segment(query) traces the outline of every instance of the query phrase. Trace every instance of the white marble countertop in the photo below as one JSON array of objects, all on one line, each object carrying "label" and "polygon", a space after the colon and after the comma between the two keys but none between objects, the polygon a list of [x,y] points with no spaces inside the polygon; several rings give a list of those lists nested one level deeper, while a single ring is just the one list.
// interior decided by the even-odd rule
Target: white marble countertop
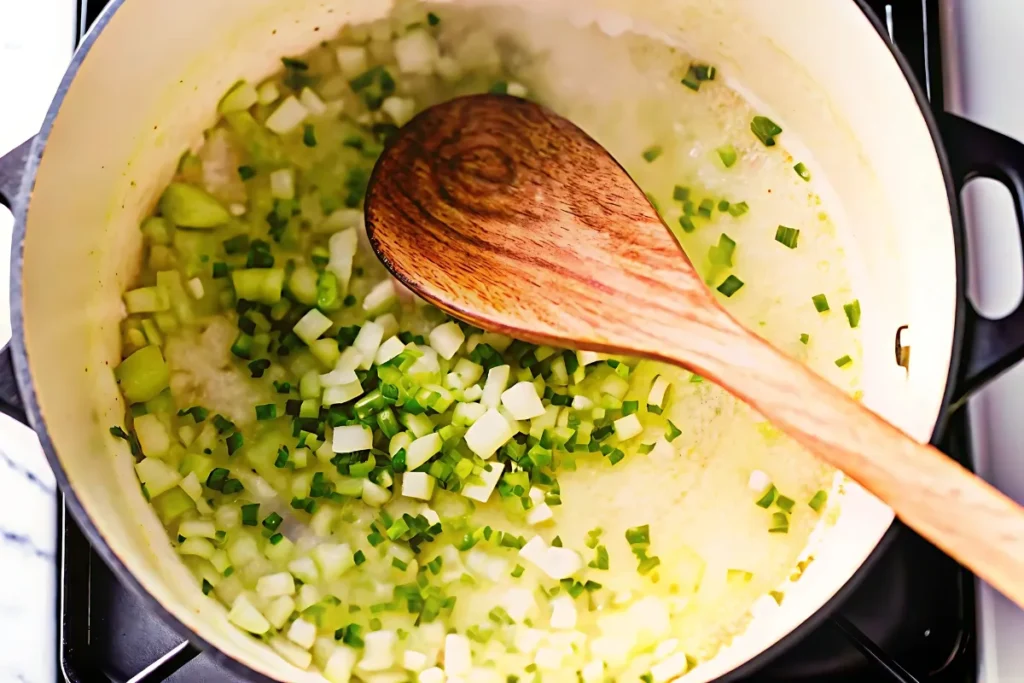
[{"label": "white marble countertop", "polygon": [[[0,415],[0,497],[7,513],[0,515],[0,633],[0,682],[48,683],[56,679],[56,586],[55,569],[56,515],[54,479],[32,431]],[[75,0],[31,0],[27,2],[0,2],[0,81],[8,95],[0,106],[0,155],[36,133],[71,54],[74,37]],[[0,208],[0,342],[9,340],[8,295],[10,241],[13,220],[7,211]]]}]

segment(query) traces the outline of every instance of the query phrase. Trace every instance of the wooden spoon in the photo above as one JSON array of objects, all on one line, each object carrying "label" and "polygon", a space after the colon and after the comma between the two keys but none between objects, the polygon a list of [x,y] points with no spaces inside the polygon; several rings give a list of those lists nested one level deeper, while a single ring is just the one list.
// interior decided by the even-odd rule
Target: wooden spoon
[{"label": "wooden spoon", "polygon": [[645,357],[677,364],[723,386],[823,460],[839,468],[890,505],[905,522],[1024,608],[1024,509],[931,446],[917,442],[739,324],[717,302],[639,187],[602,147],[573,124],[539,105],[508,96],[483,95],[459,98],[424,111],[403,127],[376,164],[366,197],[366,226],[371,244],[391,274],[422,297],[455,316],[485,328],[536,343]]}]

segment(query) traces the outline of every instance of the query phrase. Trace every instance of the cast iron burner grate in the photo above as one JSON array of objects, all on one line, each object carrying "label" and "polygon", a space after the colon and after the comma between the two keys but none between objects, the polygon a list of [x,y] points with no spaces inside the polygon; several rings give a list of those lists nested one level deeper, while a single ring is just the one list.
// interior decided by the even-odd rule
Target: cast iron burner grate
[{"label": "cast iron burner grate", "polygon": [[[735,680],[745,683],[866,683],[976,683],[977,665],[972,575],[898,522],[887,536],[870,567],[858,574],[855,585],[841,591],[831,617],[814,619],[791,637],[786,649],[760,670]],[[59,651],[61,680],[71,683],[150,683],[242,682],[246,681],[185,641],[147,608],[143,600],[120,583],[93,550],[60,501],[59,536],[61,550],[59,611],[61,620]],[[937,0],[896,1],[866,0],[909,61],[932,100],[942,103]],[[942,450],[966,465],[971,461],[965,413],[953,417]],[[81,37],[105,4],[105,0],[79,0],[79,33]]]}]

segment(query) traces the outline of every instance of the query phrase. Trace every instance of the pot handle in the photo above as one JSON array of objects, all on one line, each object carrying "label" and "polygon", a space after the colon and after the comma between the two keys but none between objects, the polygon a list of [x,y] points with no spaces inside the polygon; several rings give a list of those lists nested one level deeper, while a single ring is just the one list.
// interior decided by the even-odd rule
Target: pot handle
[{"label": "pot handle", "polygon": [[[936,117],[949,162],[958,199],[965,184],[976,177],[988,177],[1005,184],[1013,197],[1019,230],[1024,241],[1024,143],[951,113],[937,112]],[[958,375],[955,379],[950,405],[950,412],[962,406],[971,395],[1024,358],[1024,302],[1007,316],[998,320],[983,317],[968,300],[964,326],[964,355]]]},{"label": "pot handle", "polygon": [[[4,156],[0,156],[0,203],[14,212],[33,140],[29,139]],[[0,412],[28,425],[23,403],[16,381],[10,344],[0,349]]]}]

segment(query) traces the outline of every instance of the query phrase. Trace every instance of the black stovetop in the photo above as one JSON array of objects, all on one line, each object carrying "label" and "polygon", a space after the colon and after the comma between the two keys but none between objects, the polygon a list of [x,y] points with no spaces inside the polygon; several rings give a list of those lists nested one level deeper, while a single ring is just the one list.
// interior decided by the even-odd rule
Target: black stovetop
[{"label": "black stovetop", "polygon": [[[829,604],[831,616],[820,615],[791,636],[767,665],[739,680],[743,683],[866,683],[976,683],[977,669],[973,576],[907,528],[897,522],[867,568]],[[62,551],[60,569],[59,679],[76,683],[241,682],[245,680],[219,666],[212,657],[193,648],[149,610],[139,597],[121,585],[95,553],[61,504],[59,530]],[[906,57],[934,102],[942,102],[937,0],[866,0]],[[969,436],[963,411],[952,419],[941,448],[962,463],[970,467]],[[84,33],[108,0],[80,0],[79,34]]]}]

